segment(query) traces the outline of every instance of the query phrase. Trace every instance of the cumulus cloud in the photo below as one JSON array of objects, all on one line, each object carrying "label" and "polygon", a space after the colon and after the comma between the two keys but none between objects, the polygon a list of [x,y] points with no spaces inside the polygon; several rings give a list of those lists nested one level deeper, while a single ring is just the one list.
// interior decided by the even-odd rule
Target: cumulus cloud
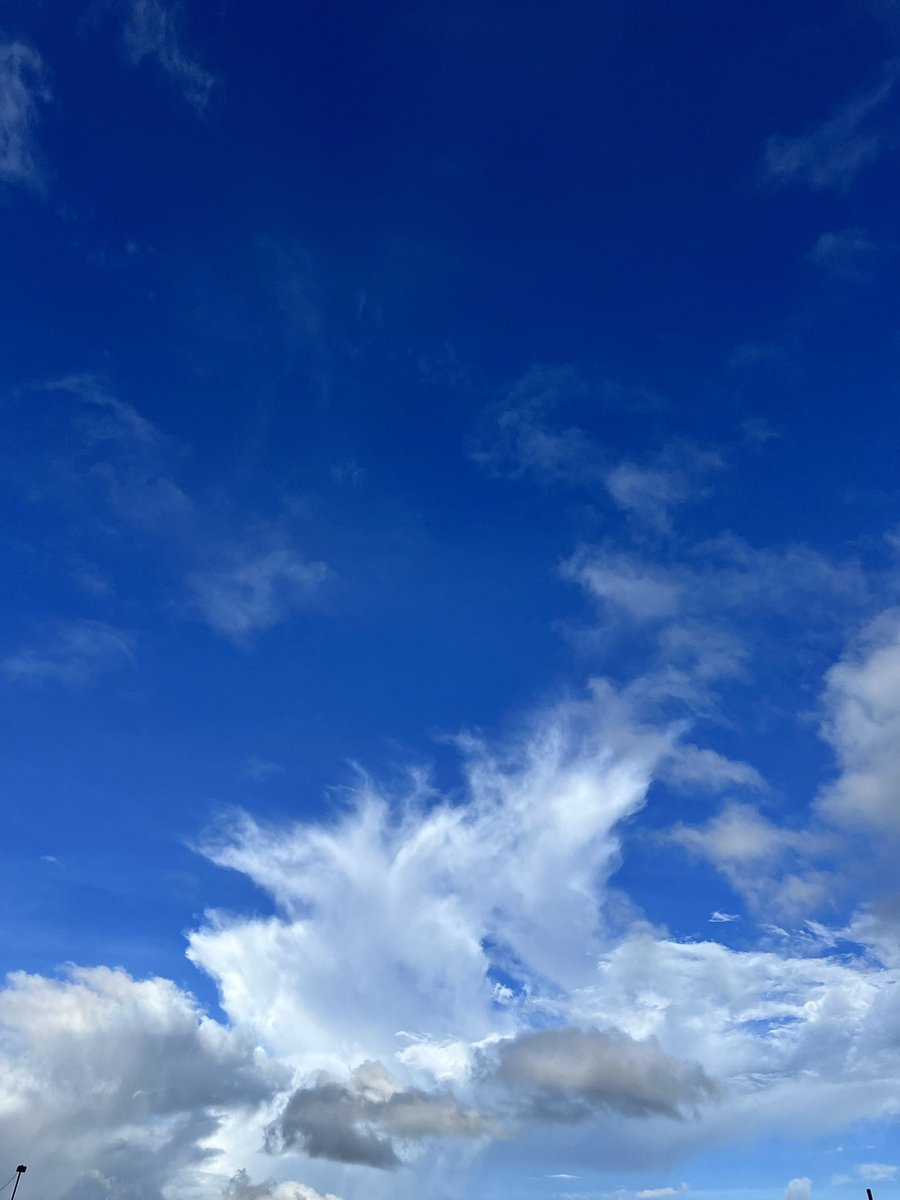
[{"label": "cumulus cloud", "polygon": [[240,1169],[230,1180],[224,1192],[224,1200],[340,1200],[339,1197],[330,1192],[323,1195],[310,1186],[291,1180],[274,1181],[269,1179],[259,1183],[253,1183],[245,1169]]},{"label": "cumulus cloud", "polygon": [[40,187],[44,173],[34,139],[34,132],[39,113],[39,106],[51,99],[43,63],[38,51],[23,41],[0,42],[0,182]]},{"label": "cumulus cloud", "polygon": [[134,639],[131,633],[102,622],[83,619],[75,621],[58,623],[37,642],[14,651],[0,659],[0,670],[11,680],[34,685],[56,682],[72,687],[85,686],[100,676],[128,665],[134,658]]},{"label": "cumulus cloud", "polygon": [[799,1177],[790,1180],[784,1190],[784,1200],[810,1200],[812,1192],[812,1181],[807,1177]]},{"label": "cumulus cloud", "polygon": [[685,1110],[718,1096],[718,1088],[698,1064],[684,1063],[664,1053],[654,1038],[638,1041],[619,1031],[570,1028],[525,1032],[499,1046],[496,1077],[515,1097],[520,1110],[534,1119],[567,1123],[586,1120],[600,1111],[613,1111],[632,1118],[659,1115],[679,1119]]},{"label": "cumulus cloud", "polygon": [[55,1197],[67,1194],[82,1198],[124,1193],[145,1200],[160,1200],[163,1188],[181,1172],[199,1166],[209,1155],[203,1143],[216,1133],[222,1109],[253,1111],[285,1083],[283,1072],[266,1061],[249,1042],[204,1015],[192,998],[166,979],[135,980],[120,969],[72,967],[61,980],[14,972],[0,995],[0,1062],[10,1086],[0,1117],[0,1140],[29,1150],[26,1161],[40,1174],[42,1194]]},{"label": "cumulus cloud", "polygon": [[403,1087],[380,1062],[365,1061],[352,1072],[349,1082],[343,1082],[323,1071],[312,1084],[294,1091],[278,1121],[275,1132],[285,1147],[301,1146],[310,1157],[386,1169],[398,1168],[404,1160],[399,1151],[402,1144],[429,1138],[482,1136],[492,1130],[489,1121],[475,1110],[463,1108],[449,1091],[426,1093],[420,1089]]},{"label": "cumulus cloud", "polygon": [[[288,522],[257,521],[232,514],[220,500],[189,493],[176,479],[185,451],[131,404],[116,395],[104,381],[91,373],[73,373],[26,390],[21,398],[32,405],[35,395],[42,402],[37,414],[48,422],[50,433],[61,441],[48,474],[47,493],[70,509],[79,502],[89,516],[153,536],[140,542],[141,551],[165,556],[162,575],[178,574],[177,584],[165,600],[168,611],[203,620],[213,631],[237,644],[248,645],[259,634],[316,602],[332,573],[325,563],[304,556],[293,544]],[[86,583],[97,594],[114,594],[112,582],[93,578]],[[36,471],[23,472],[23,488],[31,488]]]},{"label": "cumulus cloud", "polygon": [[206,110],[216,79],[186,47],[182,30],[183,14],[177,4],[166,4],[161,0],[127,0],[122,33],[122,45],[127,58],[135,65],[146,59],[153,61],[181,92],[192,107],[201,114]]},{"label": "cumulus cloud", "polygon": [[[428,1036],[405,1047],[406,1064],[442,1062],[465,1073],[469,1045],[515,1023],[498,1012],[490,970],[495,955],[518,986],[536,974],[566,988],[583,975],[585,950],[598,934],[603,886],[618,863],[621,822],[642,808],[655,762],[670,749],[671,737],[656,731],[621,729],[614,695],[601,691],[593,700],[563,703],[541,714],[524,734],[497,748],[472,737],[461,739],[466,802],[436,801],[417,790],[398,801],[363,781],[352,806],[327,823],[268,829],[246,816],[205,848],[212,860],[244,873],[275,897],[284,917],[224,922],[191,935],[192,959],[220,979],[226,1003],[242,1023],[265,1030],[269,1042],[310,1055],[310,1068],[335,1069],[331,1059],[316,1063],[316,1050],[338,1038],[367,1045],[367,1056],[387,1063],[397,1051],[396,1030]],[[248,991],[242,983],[249,956],[261,987]],[[356,968],[348,978],[332,948],[338,945]]]},{"label": "cumulus cloud", "polygon": [[575,369],[535,367],[504,390],[501,400],[486,408],[470,448],[472,458],[492,474],[514,478],[529,478],[549,483],[562,483],[604,490],[615,505],[638,523],[662,534],[672,530],[671,509],[704,495],[701,479],[708,472],[723,465],[720,455],[683,443],[673,443],[639,461],[629,459],[618,461],[612,452],[575,423],[567,422],[560,415],[569,404],[594,396],[609,407],[645,407],[650,398],[645,392],[630,392],[605,380],[592,388]]},{"label": "cumulus cloud", "polygon": [[680,822],[670,831],[669,838],[697,856],[705,858],[724,874],[732,886],[756,908],[795,918],[816,910],[834,889],[835,881],[832,873],[816,864],[834,846],[827,835],[804,829],[793,829],[776,823],[750,804],[731,801],[703,826],[692,826]]},{"label": "cumulus cloud", "polygon": [[824,702],[825,716],[821,732],[834,751],[841,771],[835,781],[825,788],[819,800],[820,813],[843,826],[856,826],[875,833],[895,837],[900,835],[900,807],[897,803],[897,782],[900,777],[900,609],[886,612],[867,627],[857,644],[827,674]]},{"label": "cumulus cloud", "polygon": [[861,169],[874,161],[888,145],[888,138],[875,124],[873,117],[886,103],[894,91],[896,80],[892,72],[876,85],[860,93],[835,110],[832,116],[816,127],[799,135],[775,135],[769,138],[764,149],[764,169],[769,179],[778,183],[803,183],[816,190],[847,188]]},{"label": "cumulus cloud", "polygon": [[856,1170],[859,1178],[870,1183],[895,1182],[898,1169],[897,1165],[876,1162],[858,1163]]},{"label": "cumulus cloud", "polygon": [[222,564],[189,573],[188,585],[196,611],[214,632],[238,644],[246,644],[257,634],[281,622],[298,609],[306,606],[317,597],[331,574],[325,563],[305,559],[289,546],[275,545],[265,549],[241,548],[231,551]]}]

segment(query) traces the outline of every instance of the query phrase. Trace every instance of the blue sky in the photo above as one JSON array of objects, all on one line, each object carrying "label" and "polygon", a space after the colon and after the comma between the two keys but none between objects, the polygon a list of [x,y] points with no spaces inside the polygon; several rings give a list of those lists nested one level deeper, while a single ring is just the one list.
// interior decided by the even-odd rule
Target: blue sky
[{"label": "blue sky", "polygon": [[7,835],[1,932],[0,1053],[6,1078],[0,1144],[43,1200],[504,1200],[512,1195],[552,1200],[828,1200],[897,1193],[900,772],[900,492],[898,488],[900,9],[892,0],[804,3],[422,0],[241,5],[227,0],[8,0],[0,16],[0,455],[5,568],[0,579],[0,771]]}]

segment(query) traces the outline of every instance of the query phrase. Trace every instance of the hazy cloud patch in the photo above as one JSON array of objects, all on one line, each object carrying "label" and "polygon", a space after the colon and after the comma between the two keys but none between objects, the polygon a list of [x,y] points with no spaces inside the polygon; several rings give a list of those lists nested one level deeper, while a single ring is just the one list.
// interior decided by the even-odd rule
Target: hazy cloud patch
[{"label": "hazy cloud patch", "polygon": [[34,138],[40,105],[50,100],[50,93],[41,56],[33,47],[22,41],[0,42],[0,183],[21,184],[38,189],[43,183],[44,171]]}]

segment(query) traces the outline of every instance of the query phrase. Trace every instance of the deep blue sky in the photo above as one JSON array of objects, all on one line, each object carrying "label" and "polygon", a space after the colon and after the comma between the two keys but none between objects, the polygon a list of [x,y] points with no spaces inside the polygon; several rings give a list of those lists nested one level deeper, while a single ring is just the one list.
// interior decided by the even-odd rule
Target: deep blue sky
[{"label": "deep blue sky", "polygon": [[[184,0],[8,0],[0,14],[0,457],[5,568],[0,577],[0,777],[8,835],[0,961],[15,977],[0,1000],[23,1093],[52,1113],[65,1088],[104,1095],[125,1081],[78,1076],[94,1042],[52,1057],[79,1030],[124,1022],[149,1063],[169,1060],[149,979],[173,980],[178,1013],[197,1000],[221,1026],[221,1049],[198,1049],[209,1088],[167,1076],[155,1092],[181,1096],[133,1121],[178,1121],[150,1156],[123,1116],[93,1108],[91,1154],[56,1120],[46,1200],[70,1194],[217,1196],[239,1168],[229,1198],[342,1196],[609,1196],[655,1200],[685,1189],[793,1199],[892,1185],[900,1074],[890,999],[900,961],[892,872],[899,833],[900,640],[897,621],[900,10],[891,0],[833,2],[291,3]],[[710,1090],[677,1083],[685,1132],[672,1143],[672,1096],[633,1099],[645,1053],[699,1065]],[[347,1142],[322,1153],[304,1117],[323,1070],[343,1089]],[[467,1105],[400,1130],[361,1071],[372,1060],[420,1106]],[[257,1084],[237,1083],[229,1038],[267,1057]],[[553,1086],[537,1083],[534,1032],[550,1028]],[[571,1033],[597,1079],[570,1079],[564,1047]],[[389,1040],[412,1031],[437,1065]],[[265,1124],[276,1121],[282,1153],[262,1155]],[[471,832],[445,835],[436,832],[451,813]],[[272,930],[299,941],[263,953]],[[203,1162],[196,1147],[207,1136],[222,1153]],[[366,824],[376,792],[390,817]]]}]

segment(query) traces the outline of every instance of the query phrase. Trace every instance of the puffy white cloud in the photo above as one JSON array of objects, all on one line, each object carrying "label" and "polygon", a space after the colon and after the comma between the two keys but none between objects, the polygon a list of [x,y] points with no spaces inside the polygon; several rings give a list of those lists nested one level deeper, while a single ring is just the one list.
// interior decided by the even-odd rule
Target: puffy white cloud
[{"label": "puffy white cloud", "polygon": [[42,58],[33,47],[22,41],[0,42],[0,183],[23,184],[39,188],[43,179],[43,171],[34,141],[34,128],[37,122],[39,105],[50,99]]},{"label": "puffy white cloud", "polygon": [[0,1141],[17,1147],[39,1180],[42,1195],[84,1197],[124,1195],[155,1200],[180,1173],[198,1168],[208,1157],[207,1141],[216,1137],[219,1113],[225,1108],[254,1110],[286,1082],[282,1071],[265,1060],[246,1039],[205,1016],[191,997],[164,979],[135,980],[119,969],[72,967],[61,980],[14,972],[0,995],[0,1060],[7,1086],[0,1114]]},{"label": "puffy white cloud", "polygon": [[825,834],[779,825],[750,804],[730,801],[704,825],[694,827],[679,822],[669,833],[671,840],[710,862],[723,873],[733,887],[754,906],[776,914],[802,918],[817,909],[834,888],[833,874],[817,865],[824,853],[833,848],[832,840]]},{"label": "puffy white cloud", "polygon": [[812,1192],[812,1182],[807,1176],[790,1179],[784,1191],[784,1200],[810,1200]]},{"label": "puffy white cloud", "polygon": [[818,803],[821,814],[843,826],[856,826],[891,838],[900,835],[900,805],[898,801],[898,781],[900,777],[900,609],[881,614],[865,631],[858,645],[828,672],[824,702],[825,714],[822,733],[834,750],[841,770],[836,780],[824,790]]}]

